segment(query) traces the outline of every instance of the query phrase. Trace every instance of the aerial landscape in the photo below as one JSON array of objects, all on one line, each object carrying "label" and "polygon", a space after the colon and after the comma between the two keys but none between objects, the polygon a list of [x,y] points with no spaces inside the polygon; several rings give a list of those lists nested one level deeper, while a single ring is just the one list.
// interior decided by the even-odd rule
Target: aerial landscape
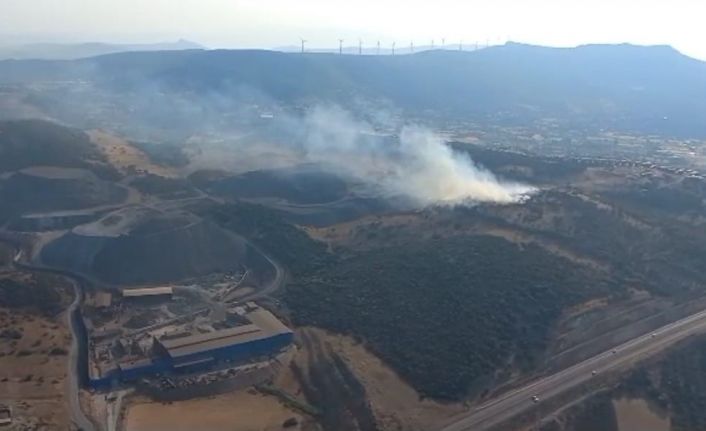
[{"label": "aerial landscape", "polygon": [[[706,419],[706,53],[677,30],[706,10],[701,5],[645,5],[644,23],[580,33],[585,20],[548,0],[538,0],[534,9],[504,1],[536,19],[505,24],[506,9],[445,0],[438,11],[425,2],[382,4],[380,14],[411,8],[398,22],[371,17],[373,2],[300,2],[305,13],[278,0],[182,2],[127,2],[68,0],[64,9],[39,0],[9,0],[0,29],[0,430],[168,431],[705,431]],[[559,31],[537,30],[550,9],[576,26]],[[614,13],[628,19],[638,2],[618,0]],[[572,2],[591,17],[603,16],[604,9]],[[462,18],[473,10],[479,31],[470,31]],[[659,32],[647,23],[668,22]]]}]

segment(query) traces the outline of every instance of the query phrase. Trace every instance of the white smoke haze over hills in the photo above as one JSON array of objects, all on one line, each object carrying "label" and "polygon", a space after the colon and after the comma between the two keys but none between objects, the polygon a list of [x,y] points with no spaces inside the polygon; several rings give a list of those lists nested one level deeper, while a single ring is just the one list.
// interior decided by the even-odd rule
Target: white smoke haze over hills
[{"label": "white smoke haze over hills", "polygon": [[339,108],[319,107],[312,110],[306,118],[307,134],[303,142],[306,160],[332,166],[336,172],[342,172],[360,180],[380,187],[382,191],[391,195],[405,195],[419,205],[458,204],[473,202],[485,202],[508,203],[517,202],[534,190],[531,186],[501,181],[490,172],[475,165],[468,156],[454,151],[430,130],[414,125],[402,126],[398,139],[383,139],[375,133],[369,124],[357,121],[347,112]]},{"label": "white smoke haze over hills", "polygon": [[[475,164],[467,155],[453,150],[429,129],[414,125],[401,125],[397,136],[381,134],[369,123],[355,118],[351,113],[337,106],[318,105],[310,110],[301,118],[285,115],[278,116],[273,127],[278,130],[276,138],[259,141],[238,142],[219,148],[203,147],[194,167],[225,167],[230,161],[242,171],[244,163],[248,170],[277,168],[290,164],[316,164],[323,170],[363,184],[373,193],[384,198],[404,198],[416,206],[473,204],[478,202],[511,203],[521,201],[535,190],[532,186],[499,180],[493,173]],[[386,118],[383,114],[374,113],[373,118]]]},{"label": "white smoke haze over hills", "polygon": [[[302,113],[294,114],[258,89],[245,86],[226,87],[220,91],[192,92],[176,92],[148,78],[133,84],[128,94],[94,89],[62,93],[54,101],[54,112],[73,113],[66,123],[80,122],[87,112],[96,112],[93,116],[102,120],[107,128],[139,141],[170,141],[169,135],[175,131],[183,138],[174,138],[174,142],[183,142],[190,136],[187,147],[193,148],[191,169],[222,169],[237,173],[253,170],[267,170],[302,164],[315,164],[327,171],[366,186],[365,194],[390,199],[405,198],[413,206],[453,205],[477,202],[511,203],[520,201],[535,190],[530,186],[501,180],[485,169],[477,165],[465,154],[451,149],[442,139],[430,130],[416,125],[400,124],[402,115],[389,107],[377,108],[381,104],[352,100],[345,109],[337,105],[314,104]],[[98,128],[102,126],[83,124],[84,128]]]}]

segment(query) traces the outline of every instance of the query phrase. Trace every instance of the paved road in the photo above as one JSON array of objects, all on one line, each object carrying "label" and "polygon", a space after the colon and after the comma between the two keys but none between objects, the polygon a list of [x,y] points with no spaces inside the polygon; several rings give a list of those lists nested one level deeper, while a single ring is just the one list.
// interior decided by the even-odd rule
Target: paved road
[{"label": "paved road", "polygon": [[87,431],[93,431],[95,428],[91,421],[86,417],[81,408],[79,395],[80,391],[78,361],[80,353],[78,335],[79,331],[73,318],[72,317],[76,309],[80,306],[82,292],[78,281],[71,280],[74,287],[74,299],[67,311],[66,317],[72,334],[72,342],[69,356],[67,377],[69,404],[71,412],[71,416],[74,423],[80,430]]},{"label": "paved road", "polygon": [[76,323],[72,317],[74,313],[80,305],[82,300],[81,281],[68,274],[46,269],[34,267],[22,262],[24,252],[18,248],[13,260],[13,265],[17,268],[31,271],[46,272],[63,275],[70,280],[74,290],[74,298],[67,310],[66,315],[67,323],[72,335],[72,341],[67,364],[67,393],[72,421],[77,428],[83,431],[94,431],[95,427],[82,410],[80,403],[79,356],[80,352],[79,343],[79,328],[76,327]]},{"label": "paved road", "polygon": [[537,395],[540,399],[540,403],[544,400],[552,398],[594,378],[591,372],[596,371],[597,375],[626,368],[639,360],[657,353],[687,337],[699,333],[706,332],[706,311],[702,311],[646,334],[550,376],[538,380],[525,386],[502,395],[452,419],[441,431],[482,431],[487,430],[533,408],[532,396]]},{"label": "paved road", "polygon": [[248,240],[246,238],[246,242],[266,259],[273,267],[275,271],[275,276],[271,281],[261,288],[254,292],[237,299],[239,302],[250,301],[271,295],[283,287],[286,275],[284,268],[268,254],[264,253],[261,249]]}]

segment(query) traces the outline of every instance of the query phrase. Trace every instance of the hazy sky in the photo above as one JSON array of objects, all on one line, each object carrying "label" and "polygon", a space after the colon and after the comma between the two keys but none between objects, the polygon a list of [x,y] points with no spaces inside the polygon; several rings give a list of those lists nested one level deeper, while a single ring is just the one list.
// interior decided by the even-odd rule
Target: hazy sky
[{"label": "hazy sky", "polygon": [[307,38],[310,46],[336,47],[338,38],[344,38],[354,45],[359,37],[372,46],[379,38],[385,45],[394,41],[405,46],[413,39],[417,45],[428,44],[434,38],[438,44],[443,37],[449,43],[484,41],[498,42],[510,39],[523,42],[559,46],[571,46],[584,43],[605,43],[628,42],[640,44],[670,44],[688,54],[706,59],[706,0],[427,0],[182,0],[0,0],[0,38],[19,40],[149,42],[186,38],[213,47],[252,47],[263,48],[298,44],[299,37]]}]

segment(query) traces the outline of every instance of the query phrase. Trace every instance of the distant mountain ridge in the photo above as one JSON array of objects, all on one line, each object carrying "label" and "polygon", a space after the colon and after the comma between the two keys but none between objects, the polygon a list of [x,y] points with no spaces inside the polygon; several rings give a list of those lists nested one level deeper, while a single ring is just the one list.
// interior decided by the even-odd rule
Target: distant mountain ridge
[{"label": "distant mountain ridge", "polygon": [[70,44],[54,43],[38,43],[4,46],[0,45],[0,60],[9,59],[21,60],[28,59],[61,60],[70,60],[122,52],[159,51],[196,49],[203,49],[204,47],[196,43],[182,39],[175,42],[144,44],[114,44],[94,42]]},{"label": "distant mountain ridge", "polygon": [[353,100],[372,100],[394,105],[404,110],[453,118],[484,118],[521,124],[552,117],[577,126],[638,130],[648,133],[706,136],[706,63],[686,56],[667,46],[589,45],[573,48],[552,48],[510,43],[473,52],[444,50],[427,51],[410,55],[374,55],[300,54],[258,50],[200,50],[121,53],[67,62],[35,61],[0,61],[0,83],[31,82],[35,80],[87,80],[109,91],[137,94],[145,88],[159,88],[161,92],[177,94],[216,94],[225,98],[236,88],[247,89],[285,103],[333,102],[346,106]]},{"label": "distant mountain ridge", "polygon": [[[471,51],[483,49],[489,47],[484,44],[470,43],[460,44],[448,43],[442,46],[403,44],[395,45],[394,52],[397,55],[402,55],[411,54],[434,50],[459,51]],[[352,55],[393,55],[393,49],[391,44],[381,44],[379,48],[375,44],[371,44],[359,46],[354,44],[344,44],[340,50],[343,54]],[[339,54],[339,47],[314,47],[305,47],[305,53],[320,53]],[[273,51],[289,53],[301,53],[301,46],[293,45],[285,45],[272,48]]]}]

